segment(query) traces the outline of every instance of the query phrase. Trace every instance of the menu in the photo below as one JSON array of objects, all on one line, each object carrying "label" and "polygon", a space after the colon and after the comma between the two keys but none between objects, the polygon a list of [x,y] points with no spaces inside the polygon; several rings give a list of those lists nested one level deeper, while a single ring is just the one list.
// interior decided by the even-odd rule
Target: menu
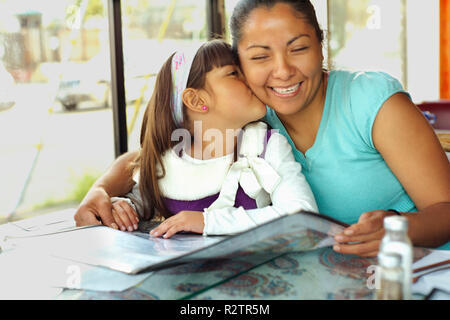
[{"label": "menu", "polygon": [[344,230],[347,225],[321,214],[302,211],[291,215],[283,216],[238,234],[223,236],[203,236],[199,234],[187,233],[179,233],[168,239],[151,237],[148,232],[158,223],[141,222],[137,232],[124,232],[103,226],[94,226],[74,228],[59,232],[14,239],[17,245],[33,246],[40,250],[57,257],[96,266],[100,266],[130,274],[136,274],[160,269],[197,260],[208,260],[255,253],[278,253],[306,251],[334,245],[333,237]]}]

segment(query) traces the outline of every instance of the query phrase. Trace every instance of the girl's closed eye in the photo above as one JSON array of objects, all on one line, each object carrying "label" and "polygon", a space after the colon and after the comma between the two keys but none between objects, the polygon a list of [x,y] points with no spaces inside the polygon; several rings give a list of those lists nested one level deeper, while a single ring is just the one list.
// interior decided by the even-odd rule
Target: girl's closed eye
[{"label": "girl's closed eye", "polygon": [[233,66],[234,67],[230,67],[227,71],[226,75],[229,76],[233,77],[237,77],[241,74],[240,73],[238,68]]}]

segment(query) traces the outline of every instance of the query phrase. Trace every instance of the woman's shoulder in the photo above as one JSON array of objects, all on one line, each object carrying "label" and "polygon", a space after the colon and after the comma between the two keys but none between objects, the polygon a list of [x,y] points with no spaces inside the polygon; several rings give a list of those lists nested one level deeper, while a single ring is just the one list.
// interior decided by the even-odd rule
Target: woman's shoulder
[{"label": "woman's shoulder", "polygon": [[383,71],[360,71],[338,70],[332,70],[329,74],[329,82],[334,87],[340,91],[344,90],[348,92],[352,95],[360,95],[367,98],[372,98],[372,95],[379,96],[389,95],[398,91],[403,91],[403,87],[400,81],[393,76]]},{"label": "woman's shoulder", "polygon": [[329,81],[330,90],[327,89],[327,98],[330,102],[333,109],[340,115],[350,121],[364,138],[367,144],[372,145],[371,130],[375,119],[380,109],[389,98],[395,94],[400,92],[409,95],[403,88],[402,84],[394,77],[383,71],[357,71],[335,70],[330,72]]},{"label": "woman's shoulder", "polygon": [[340,106],[339,108],[350,108],[350,111],[359,113],[362,112],[378,112],[379,108],[383,105],[386,100],[395,94],[400,92],[405,94],[411,99],[410,95],[404,89],[399,80],[385,72],[381,71],[357,71],[335,70],[330,72],[329,77],[329,91],[327,88],[327,95],[334,103]]},{"label": "woman's shoulder", "polygon": [[402,87],[400,81],[393,76],[383,71],[361,71],[339,70],[333,70],[329,72],[329,81],[331,81],[341,85],[349,86],[353,89],[367,89],[367,87],[374,88],[393,87]]},{"label": "woman's shoulder", "polygon": [[380,71],[372,70],[355,70],[337,69],[333,69],[329,71],[328,70],[329,75],[337,78],[342,81],[342,78],[348,78],[349,80],[362,79],[380,78],[381,79],[394,79],[396,78],[386,72],[379,70]]}]

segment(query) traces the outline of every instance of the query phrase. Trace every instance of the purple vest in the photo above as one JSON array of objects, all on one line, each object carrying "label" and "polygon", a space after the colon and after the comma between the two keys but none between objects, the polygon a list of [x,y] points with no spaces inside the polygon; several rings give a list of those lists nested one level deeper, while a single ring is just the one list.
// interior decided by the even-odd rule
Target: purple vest
[{"label": "purple vest", "polygon": [[[207,208],[219,197],[219,193],[197,200],[190,201],[176,200],[168,198],[163,198],[164,203],[168,211],[173,215],[181,211],[202,211]],[[242,206],[245,210],[256,209],[257,207],[256,201],[247,195],[239,185],[236,195],[234,207],[238,208]],[[266,147],[272,133],[272,130],[267,130],[266,137],[264,144],[264,152],[258,157],[265,158]]]}]

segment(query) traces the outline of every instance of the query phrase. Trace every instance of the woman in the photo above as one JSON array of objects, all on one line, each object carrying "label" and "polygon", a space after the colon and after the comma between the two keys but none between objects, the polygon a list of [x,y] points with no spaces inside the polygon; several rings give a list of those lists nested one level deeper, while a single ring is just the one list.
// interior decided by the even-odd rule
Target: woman
[{"label": "woman", "polygon": [[[236,6],[230,23],[233,39],[233,47],[238,56],[248,84],[258,98],[269,106],[266,120],[289,139],[297,161],[302,164],[305,175],[315,195],[320,212],[353,225],[335,238],[338,244],[333,247],[339,253],[375,256],[384,233],[383,220],[387,215],[400,214],[409,219],[409,234],[415,246],[436,247],[450,241],[450,165],[432,129],[396,80],[383,73],[353,73],[341,71],[326,72],[322,68],[323,59],[322,50],[323,33],[318,24],[314,9],[309,1],[279,0],[242,0]],[[99,223],[97,217],[110,227],[112,222],[109,196],[127,193],[132,187],[131,173],[124,170],[136,154],[130,153],[119,158],[114,165],[94,186],[84,200],[75,216],[78,225]],[[133,219],[133,213],[125,210],[121,213],[125,221]]]}]

